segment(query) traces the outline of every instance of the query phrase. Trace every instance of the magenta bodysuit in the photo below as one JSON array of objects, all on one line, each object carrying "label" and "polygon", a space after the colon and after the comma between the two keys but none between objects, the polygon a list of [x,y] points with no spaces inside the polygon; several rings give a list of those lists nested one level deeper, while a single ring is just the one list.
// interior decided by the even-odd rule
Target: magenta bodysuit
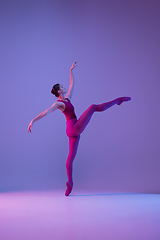
[{"label": "magenta bodysuit", "polygon": [[64,114],[66,118],[66,122],[71,119],[77,119],[77,118],[74,111],[74,106],[73,106],[68,98],[64,98],[67,100],[59,100],[57,101],[62,101],[65,105],[65,110],[63,111],[63,115]]},{"label": "magenta bodysuit", "polygon": [[65,115],[66,119],[66,133],[69,138],[72,137],[76,137],[80,134],[76,131],[76,128],[74,126],[77,121],[77,118],[74,110],[74,106],[73,106],[68,98],[64,98],[67,100],[59,100],[57,101],[61,101],[65,104],[65,108],[64,111],[61,112]]}]

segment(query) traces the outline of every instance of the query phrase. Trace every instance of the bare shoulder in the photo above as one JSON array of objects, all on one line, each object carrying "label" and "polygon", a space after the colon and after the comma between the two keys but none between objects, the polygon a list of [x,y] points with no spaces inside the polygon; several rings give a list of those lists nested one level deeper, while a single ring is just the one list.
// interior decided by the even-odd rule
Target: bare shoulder
[{"label": "bare shoulder", "polygon": [[65,105],[64,103],[60,101],[56,101],[52,106],[54,105],[55,106],[58,108],[59,107]]}]

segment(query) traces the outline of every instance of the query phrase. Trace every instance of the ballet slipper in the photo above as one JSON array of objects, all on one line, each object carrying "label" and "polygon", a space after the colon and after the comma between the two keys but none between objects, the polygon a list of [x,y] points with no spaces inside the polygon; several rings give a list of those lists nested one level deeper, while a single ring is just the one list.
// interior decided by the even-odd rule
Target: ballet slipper
[{"label": "ballet slipper", "polygon": [[67,188],[65,194],[67,196],[69,196],[70,192],[71,193],[73,186],[73,182],[71,181],[69,181],[67,182],[66,183]]}]

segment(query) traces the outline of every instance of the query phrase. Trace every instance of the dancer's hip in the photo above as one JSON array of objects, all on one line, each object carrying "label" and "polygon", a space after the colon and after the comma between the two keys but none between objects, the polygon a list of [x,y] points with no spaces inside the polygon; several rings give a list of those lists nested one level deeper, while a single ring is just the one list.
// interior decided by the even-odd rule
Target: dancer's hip
[{"label": "dancer's hip", "polygon": [[78,135],[76,133],[74,126],[76,124],[77,120],[76,118],[72,119],[71,119],[66,122],[66,133],[68,137],[77,137]]}]

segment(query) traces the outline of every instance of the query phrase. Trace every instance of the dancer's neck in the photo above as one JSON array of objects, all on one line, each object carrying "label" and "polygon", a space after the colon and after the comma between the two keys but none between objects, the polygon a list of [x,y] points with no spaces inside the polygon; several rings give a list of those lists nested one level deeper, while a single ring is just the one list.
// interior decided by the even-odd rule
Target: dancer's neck
[{"label": "dancer's neck", "polygon": [[65,100],[64,94],[62,95],[61,93],[58,98],[58,100]]}]

